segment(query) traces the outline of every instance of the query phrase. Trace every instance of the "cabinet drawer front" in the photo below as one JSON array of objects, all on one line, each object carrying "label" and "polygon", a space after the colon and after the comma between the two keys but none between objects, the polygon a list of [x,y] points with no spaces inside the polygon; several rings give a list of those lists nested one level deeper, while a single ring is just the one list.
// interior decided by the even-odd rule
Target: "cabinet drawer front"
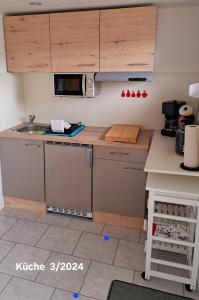
[{"label": "cabinet drawer front", "polygon": [[43,148],[43,141],[31,140],[18,140],[18,143],[22,144],[21,145],[22,147],[22,145],[28,148]]},{"label": "cabinet drawer front", "polygon": [[93,169],[93,204],[94,210],[123,215],[135,217],[139,217],[143,218],[145,210],[145,188],[146,176],[143,170],[144,164],[140,163],[135,163],[116,161],[99,159],[95,159]]},{"label": "cabinet drawer front", "polygon": [[0,143],[0,147],[3,152],[6,151],[15,151],[15,154],[18,154],[18,151],[23,152],[21,151],[26,151],[29,149],[34,149],[34,148],[39,150],[40,147],[40,151],[43,151],[43,141],[33,140],[29,139],[7,138],[1,138]]},{"label": "cabinet drawer front", "polygon": [[94,149],[94,158],[98,158],[114,160],[119,161],[129,161],[139,163],[145,163],[147,156],[148,152],[145,150],[129,149],[125,148],[107,147],[99,146],[95,146]]}]

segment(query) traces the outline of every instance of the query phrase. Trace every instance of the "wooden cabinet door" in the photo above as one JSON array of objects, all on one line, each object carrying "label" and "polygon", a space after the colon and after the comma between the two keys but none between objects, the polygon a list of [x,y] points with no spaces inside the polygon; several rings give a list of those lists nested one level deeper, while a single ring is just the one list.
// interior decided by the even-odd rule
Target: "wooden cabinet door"
[{"label": "wooden cabinet door", "polygon": [[9,72],[51,72],[50,55],[50,48],[49,25],[49,15],[45,14],[40,15],[9,16],[4,17],[4,22],[5,38],[7,58],[7,67]]},{"label": "wooden cabinet door", "polygon": [[50,14],[50,28],[51,46],[51,50],[52,72],[95,72],[99,71],[99,11],[83,11],[81,12],[71,12]]},{"label": "wooden cabinet door", "polygon": [[152,71],[154,63],[155,42],[156,28],[156,7],[151,6],[149,7],[140,7],[116,9],[104,10],[100,10],[100,72],[126,71]]},{"label": "wooden cabinet door", "polygon": [[6,139],[1,139],[1,162],[2,174],[3,192],[4,196],[25,199],[25,200],[44,201],[44,157],[43,142],[39,141],[8,138],[4,138]]},{"label": "wooden cabinet door", "polygon": [[143,169],[145,164],[141,163],[135,163],[102,159],[94,159],[93,172],[93,207],[94,211],[99,211],[140,218],[144,218],[145,208],[145,192],[146,176]]}]

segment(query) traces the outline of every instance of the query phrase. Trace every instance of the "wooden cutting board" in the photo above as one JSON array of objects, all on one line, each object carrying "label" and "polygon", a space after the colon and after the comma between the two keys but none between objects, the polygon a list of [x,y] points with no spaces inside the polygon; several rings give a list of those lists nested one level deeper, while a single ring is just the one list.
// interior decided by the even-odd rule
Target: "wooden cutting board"
[{"label": "wooden cutting board", "polygon": [[105,136],[105,140],[107,141],[116,142],[122,142],[135,144],[137,141],[137,139],[141,126],[137,125],[113,125],[110,130],[109,130]]}]

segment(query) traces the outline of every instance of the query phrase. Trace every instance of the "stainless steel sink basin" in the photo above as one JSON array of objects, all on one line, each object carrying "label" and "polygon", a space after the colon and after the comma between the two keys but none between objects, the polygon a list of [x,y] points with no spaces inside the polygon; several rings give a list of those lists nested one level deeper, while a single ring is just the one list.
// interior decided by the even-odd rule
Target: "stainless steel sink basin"
[{"label": "stainless steel sink basin", "polygon": [[41,134],[45,131],[48,126],[39,124],[30,124],[32,125],[27,125],[19,129],[17,129],[18,132],[29,133],[37,134]]}]

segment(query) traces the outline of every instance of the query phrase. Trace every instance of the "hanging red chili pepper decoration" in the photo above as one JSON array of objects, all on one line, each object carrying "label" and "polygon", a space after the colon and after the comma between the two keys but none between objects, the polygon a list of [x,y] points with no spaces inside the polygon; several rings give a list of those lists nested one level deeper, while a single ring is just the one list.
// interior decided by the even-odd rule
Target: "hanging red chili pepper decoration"
[{"label": "hanging red chili pepper decoration", "polygon": [[142,94],[142,97],[145,98],[149,95],[148,94],[145,89]]},{"label": "hanging red chili pepper decoration", "polygon": [[125,95],[126,95],[124,90],[122,90],[121,95],[121,97],[125,97]]},{"label": "hanging red chili pepper decoration", "polygon": [[132,91],[131,96],[132,97],[134,98],[136,96],[134,91]]},{"label": "hanging red chili pepper decoration", "polygon": [[126,97],[130,97],[131,95],[130,91],[128,90],[127,89],[126,96]]},{"label": "hanging red chili pepper decoration", "polygon": [[138,90],[136,95],[138,98],[141,97],[141,94],[139,90]]}]

